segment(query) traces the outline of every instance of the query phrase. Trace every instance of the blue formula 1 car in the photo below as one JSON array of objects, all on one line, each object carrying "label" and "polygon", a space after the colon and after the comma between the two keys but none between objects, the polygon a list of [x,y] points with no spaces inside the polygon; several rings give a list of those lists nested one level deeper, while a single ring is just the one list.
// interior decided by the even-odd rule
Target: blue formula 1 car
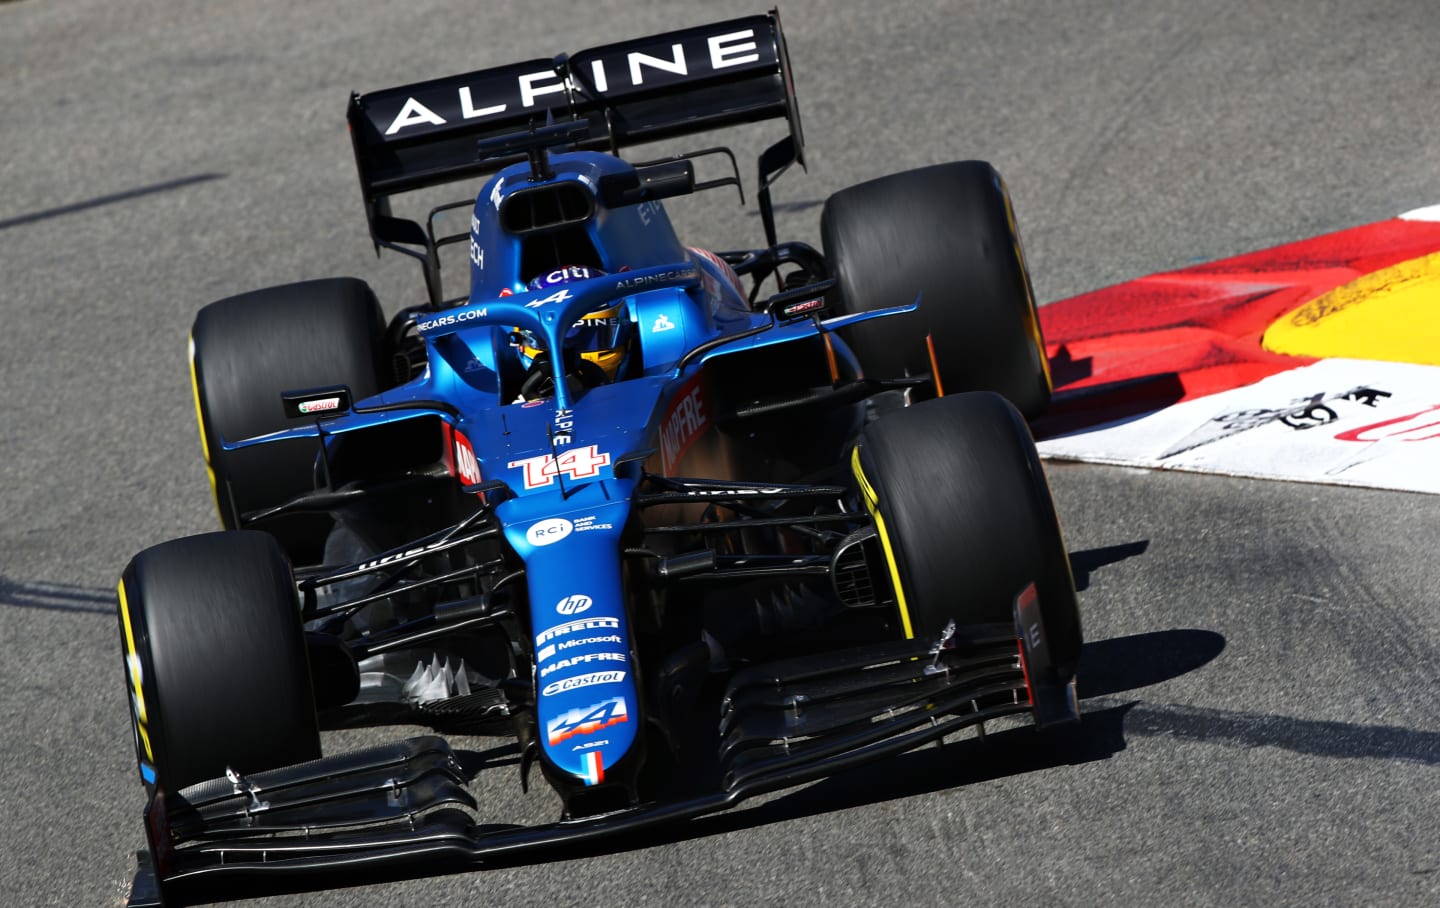
[{"label": "blue formula 1 car", "polygon": [[[427,298],[386,321],[372,291],[357,279],[320,280],[228,297],[199,311],[191,338],[192,376],[204,450],[224,531],[167,542],[138,554],[124,571],[118,605],[148,837],[130,904],[170,904],[365,867],[417,874],[699,816],[1016,713],[1044,726],[1078,720],[1074,680],[1082,639],[1069,561],[1025,418],[1045,407],[1051,387],[1032,294],[1005,186],[988,163],[966,161],[892,175],[836,193],[822,211],[823,250],[776,240],[770,187],[804,152],[780,20],[773,13],[352,97],[349,119],[372,240],[422,263]],[[663,200],[741,181],[727,148],[632,163],[618,153],[634,145],[774,117],[789,129],[758,161],[763,249],[712,253],[681,244]],[[441,735],[513,740],[519,784],[554,802],[554,823],[518,827],[477,804],[472,767]],[[321,755],[321,729],[390,723],[427,726],[437,733],[358,752]],[[392,197],[467,179],[485,180],[474,195],[416,222],[392,214]],[[447,299],[441,277],[442,252],[468,249],[469,295]],[[460,207],[471,209],[469,231],[450,235],[435,226]],[[696,161],[722,162],[722,176],[698,181]]]}]

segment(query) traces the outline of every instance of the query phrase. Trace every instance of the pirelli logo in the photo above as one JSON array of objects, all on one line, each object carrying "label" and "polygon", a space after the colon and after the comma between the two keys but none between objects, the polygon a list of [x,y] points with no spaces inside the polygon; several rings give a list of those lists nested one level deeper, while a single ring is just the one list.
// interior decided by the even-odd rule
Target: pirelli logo
[{"label": "pirelli logo", "polygon": [[618,630],[620,623],[619,618],[609,617],[594,617],[570,622],[549,628],[539,633],[534,640],[537,648],[552,640],[569,635],[592,630]]}]

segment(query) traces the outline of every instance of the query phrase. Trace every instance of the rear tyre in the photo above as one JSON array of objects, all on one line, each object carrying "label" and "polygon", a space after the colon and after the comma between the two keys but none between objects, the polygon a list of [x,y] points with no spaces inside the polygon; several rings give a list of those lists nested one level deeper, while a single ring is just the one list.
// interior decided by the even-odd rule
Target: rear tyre
[{"label": "rear tyre", "polygon": [[120,622],[137,756],[145,783],[173,792],[194,783],[224,775],[227,766],[246,775],[319,758],[320,741],[299,604],[290,567],[273,536],[243,531],[206,534],[167,542],[137,554],[125,571],[119,588]]},{"label": "rear tyre", "polygon": [[999,174],[987,162],[966,160],[886,176],[841,191],[828,198],[821,219],[822,244],[837,282],[834,305],[847,314],[909,304],[923,293],[918,311],[856,325],[844,335],[869,376],[882,378],[931,373],[932,369],[925,338],[931,334],[945,394],[984,389],[1002,394],[1029,418],[1038,415],[1050,401],[1051,383],[1036,307],[1008,193]]},{"label": "rear tyre", "polygon": [[853,465],[868,507],[875,516],[893,573],[902,626],[914,637],[937,636],[952,618],[958,624],[1013,623],[1013,599],[1029,583],[1035,581],[1047,636],[1060,679],[1073,677],[1082,643],[1079,615],[1069,560],[1048,486],[1027,426],[1015,408],[995,393],[978,392],[945,397],[888,413],[866,428],[858,440]]},{"label": "rear tyre", "polygon": [[[283,410],[281,392],[344,384],[350,387],[354,401],[370,396],[385,387],[384,316],[371,288],[358,279],[343,278],[312,281],[261,290],[211,303],[198,313],[191,334],[192,378],[203,445],[222,526],[238,530],[243,513],[277,505],[315,487],[316,442],[307,439],[275,443],[234,451],[223,450],[221,439],[231,442],[293,427]],[[268,522],[262,528],[276,536],[297,564],[318,561],[330,520],[322,515],[295,515]]]}]

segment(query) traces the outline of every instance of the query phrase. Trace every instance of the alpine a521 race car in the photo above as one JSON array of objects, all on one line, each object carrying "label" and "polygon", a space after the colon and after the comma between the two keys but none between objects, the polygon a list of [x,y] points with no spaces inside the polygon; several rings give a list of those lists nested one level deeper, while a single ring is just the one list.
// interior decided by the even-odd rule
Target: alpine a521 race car
[{"label": "alpine a521 race car", "polygon": [[[137,554],[119,584],[119,614],[139,773],[146,789],[145,836],[130,904],[171,904],[229,893],[231,885],[287,888],[308,875],[366,867],[405,874],[465,866],[710,813],[1013,714],[1047,725],[1078,720],[1074,681],[1082,637],[1068,556],[1025,418],[1047,405],[1051,379],[1007,189],[991,165],[969,160],[886,176],[830,196],[821,217],[823,249],[777,240],[770,191],[777,175],[805,158],[780,18],[772,13],[351,97],[348,117],[372,241],[421,262],[427,297],[386,321],[372,291],[358,279],[317,280],[229,297],[201,309],[193,325],[190,364],[204,453],[224,531],[166,542]],[[630,146],[776,117],[789,129],[759,157],[758,204],[764,247],[715,253],[684,246],[662,200],[741,182],[730,150],[716,147],[638,163],[619,157]],[[554,797],[554,822],[520,827],[477,803],[463,758],[440,736],[508,736],[529,797]],[[320,729],[381,724],[424,725],[437,733],[350,753],[322,754]],[[433,209],[423,224],[391,213],[393,196],[467,179],[485,180],[473,197]],[[440,269],[444,247],[468,242],[469,294],[447,299]],[[471,210],[468,232],[449,235],[435,225],[460,206]],[[722,176],[698,181],[696,160],[721,161]]]}]

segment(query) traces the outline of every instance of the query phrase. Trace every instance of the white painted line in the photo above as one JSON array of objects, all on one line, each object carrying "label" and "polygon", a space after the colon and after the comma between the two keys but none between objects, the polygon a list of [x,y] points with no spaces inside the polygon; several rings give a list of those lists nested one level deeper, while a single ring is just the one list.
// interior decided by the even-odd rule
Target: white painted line
[{"label": "white painted line", "polygon": [[1440,493],[1440,367],[1364,360],[1331,359],[1275,375],[1248,386],[1181,403],[1155,413],[1042,441],[1038,446],[1044,457],[1160,469],[1174,469],[1240,476]]},{"label": "white painted line", "polygon": [[1399,215],[1400,220],[1423,221],[1440,221],[1440,205],[1434,205],[1416,209]]}]

